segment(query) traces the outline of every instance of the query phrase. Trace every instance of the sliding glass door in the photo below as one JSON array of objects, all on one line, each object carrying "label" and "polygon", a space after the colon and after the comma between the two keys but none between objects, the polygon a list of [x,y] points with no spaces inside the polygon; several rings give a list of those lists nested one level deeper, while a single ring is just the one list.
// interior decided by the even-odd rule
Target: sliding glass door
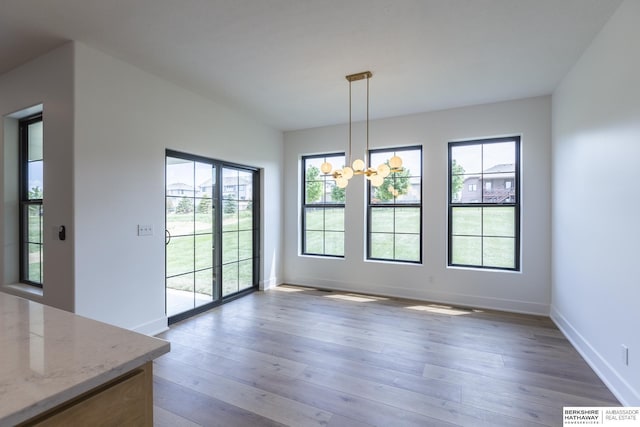
[{"label": "sliding glass door", "polygon": [[222,242],[223,246],[222,257],[222,274],[225,279],[222,289],[223,297],[253,287],[254,255],[254,207],[252,190],[253,186],[253,177],[251,172],[224,166],[222,171],[223,185],[222,216]]},{"label": "sliding glass door", "polygon": [[215,306],[224,300],[240,295],[257,287],[258,277],[257,241],[258,237],[257,221],[258,203],[254,193],[258,187],[258,173],[255,169],[167,150],[166,165],[166,190],[165,195],[166,217],[166,308],[170,321],[176,321]]}]

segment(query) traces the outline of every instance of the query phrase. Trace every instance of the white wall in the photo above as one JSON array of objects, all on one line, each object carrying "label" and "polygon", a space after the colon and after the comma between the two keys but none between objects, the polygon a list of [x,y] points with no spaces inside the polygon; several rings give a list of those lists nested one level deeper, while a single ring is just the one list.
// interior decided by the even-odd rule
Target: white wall
[{"label": "white wall", "polygon": [[[109,323],[146,332],[156,332],[166,326],[164,307],[164,175],[165,148],[172,149],[261,168],[263,187],[262,201],[263,217],[261,287],[277,285],[281,276],[282,194],[282,133],[257,123],[231,110],[88,47],[76,43],[75,95],[76,117],[75,135],[76,265],[76,312]],[[154,236],[137,237],[136,224],[152,224]]]},{"label": "white wall", "polygon": [[[0,191],[3,191],[1,216],[2,228],[2,254],[0,290],[35,299],[49,305],[70,311],[74,310],[74,266],[73,221],[73,111],[73,49],[71,44],[67,44],[0,76],[0,109],[1,123],[0,136],[3,156]],[[45,251],[43,271],[45,284],[42,293],[27,291],[33,287],[17,285],[17,208],[16,193],[6,189],[17,188],[16,168],[4,168],[4,163],[11,158],[16,161],[16,146],[15,118],[9,117],[17,112],[42,103],[44,142],[44,233],[43,240]],[[59,225],[66,225],[69,231],[67,241],[58,240],[56,231]]]},{"label": "white wall", "polygon": [[[0,214],[2,245],[0,289],[102,321],[147,333],[157,332],[166,327],[164,287],[164,175],[165,149],[169,148],[260,168],[262,181],[261,289],[280,283],[282,264],[282,133],[222,106],[81,44],[69,43],[0,77],[0,107],[3,162],[0,171],[3,206]],[[17,185],[16,169],[11,165],[5,168],[8,157],[16,157],[16,120],[11,114],[38,104],[43,104],[45,176],[44,270],[45,282],[42,296],[27,286],[16,285],[17,222],[15,192],[5,191]],[[153,224],[154,236],[136,237],[137,224]],[[67,241],[59,241],[53,231],[61,224],[67,225]]]},{"label": "white wall", "polygon": [[[365,193],[362,177],[355,177],[347,188],[346,217],[346,250],[344,259],[319,258],[300,255],[300,159],[302,155],[345,151],[348,135],[346,126],[336,126],[285,133],[285,160],[290,178],[285,181],[285,258],[284,281],[290,283],[446,302],[473,306],[542,314],[548,314],[550,299],[550,150],[551,141],[550,96],[427,113],[375,121],[371,123],[370,148],[416,145],[423,145],[423,265],[412,265],[365,261],[364,249]],[[519,273],[471,269],[447,268],[447,145],[448,141],[522,134],[522,250],[521,269]],[[354,154],[360,155],[365,151],[362,139],[354,140]]]},{"label": "white wall", "polygon": [[[624,404],[639,406],[640,400],[640,281],[636,269],[640,253],[640,190],[638,186],[638,174],[640,158],[640,52],[637,45],[640,38],[640,1],[631,0],[624,2],[553,94],[553,269],[552,317]],[[621,344],[629,347],[629,366],[622,363]]]}]

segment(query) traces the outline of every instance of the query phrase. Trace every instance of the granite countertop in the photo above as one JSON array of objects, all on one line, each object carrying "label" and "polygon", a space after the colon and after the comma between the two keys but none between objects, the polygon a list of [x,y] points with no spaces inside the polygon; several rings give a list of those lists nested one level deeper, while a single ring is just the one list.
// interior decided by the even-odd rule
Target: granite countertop
[{"label": "granite countertop", "polygon": [[0,292],[0,426],[12,425],[29,419],[146,363],[169,351],[169,342],[99,322],[22,298]]}]

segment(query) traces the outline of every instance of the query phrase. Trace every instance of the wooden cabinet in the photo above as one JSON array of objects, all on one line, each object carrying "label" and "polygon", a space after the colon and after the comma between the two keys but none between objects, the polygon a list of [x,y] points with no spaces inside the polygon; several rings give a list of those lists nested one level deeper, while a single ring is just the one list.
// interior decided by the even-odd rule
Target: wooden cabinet
[{"label": "wooden cabinet", "polygon": [[41,415],[20,425],[41,427],[67,426],[153,426],[152,362],[147,362],[145,365],[88,392]]}]

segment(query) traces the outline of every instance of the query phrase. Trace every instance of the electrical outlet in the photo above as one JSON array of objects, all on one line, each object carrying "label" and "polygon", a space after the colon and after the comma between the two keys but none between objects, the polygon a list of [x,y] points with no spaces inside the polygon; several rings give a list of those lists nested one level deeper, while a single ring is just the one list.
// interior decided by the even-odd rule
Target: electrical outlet
[{"label": "electrical outlet", "polygon": [[139,223],[137,231],[138,236],[148,236],[153,235],[153,226],[151,225],[140,225]]},{"label": "electrical outlet", "polygon": [[627,346],[623,344],[621,346],[621,351],[622,361],[625,366],[628,366],[629,364],[629,350]]}]

